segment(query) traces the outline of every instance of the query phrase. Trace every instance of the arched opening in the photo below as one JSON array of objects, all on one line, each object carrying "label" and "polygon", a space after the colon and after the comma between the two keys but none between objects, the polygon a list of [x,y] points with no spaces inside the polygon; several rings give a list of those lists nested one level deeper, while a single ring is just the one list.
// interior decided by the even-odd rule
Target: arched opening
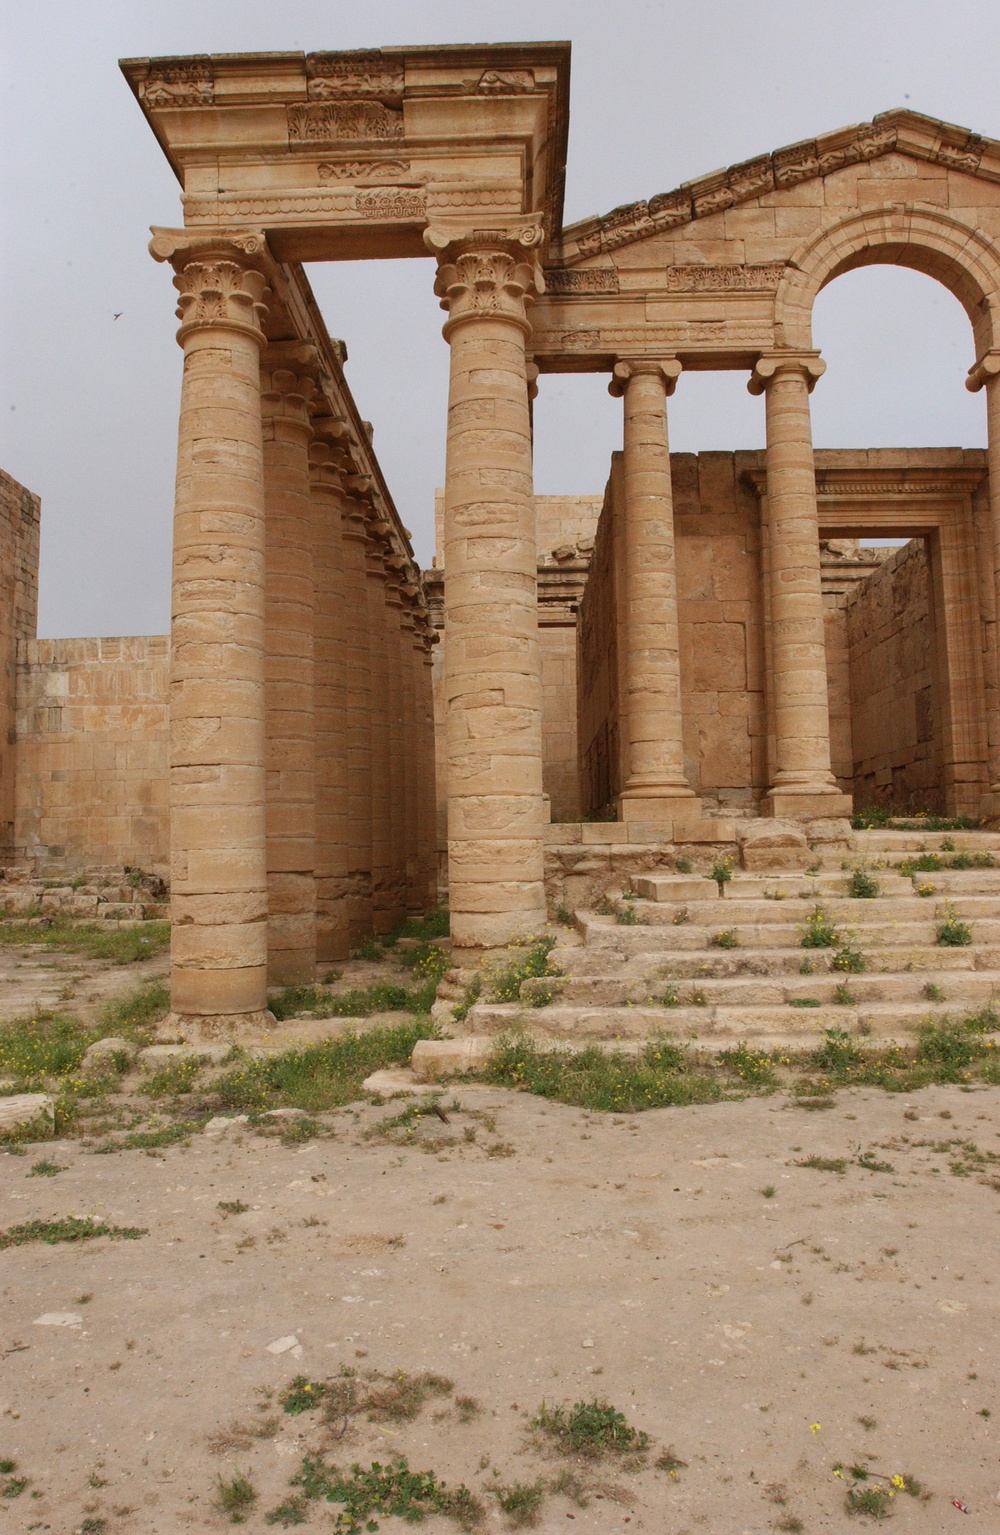
[{"label": "arched opening", "polygon": [[[968,316],[954,291],[920,271],[897,264],[860,264],[822,286],[812,310],[812,339],[828,366],[811,399],[816,454],[833,769],[841,787],[854,795],[856,810],[877,804],[896,814],[976,812],[985,774],[985,741],[960,728],[959,715],[984,714],[984,671],[979,632],[972,636],[958,591],[975,596],[977,521],[981,535],[985,508],[985,416],[982,400],[962,387],[975,347]],[[844,496],[848,467],[856,482]]]}]

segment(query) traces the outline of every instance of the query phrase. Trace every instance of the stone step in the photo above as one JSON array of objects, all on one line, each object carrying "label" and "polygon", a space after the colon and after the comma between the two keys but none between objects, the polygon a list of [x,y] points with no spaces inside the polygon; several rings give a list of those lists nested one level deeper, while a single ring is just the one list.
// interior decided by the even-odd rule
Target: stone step
[{"label": "stone step", "polygon": [[929,832],[918,830],[899,831],[883,829],[852,832],[851,845],[855,852],[868,856],[875,856],[887,852],[901,852],[940,851],[944,843],[950,843],[954,851],[964,852],[986,851],[1000,853],[1000,831],[967,831]]},{"label": "stone step", "polygon": [[[675,978],[823,974],[832,969],[834,950],[767,949],[757,951],[708,949],[663,953],[653,949],[628,953],[609,947],[552,950],[551,961],[563,974],[575,976],[618,977],[627,972],[636,976],[669,974]],[[872,973],[918,971],[925,973],[1000,969],[1000,949],[974,945],[950,949],[934,945],[888,948],[864,947],[867,970]],[[804,962],[811,968],[803,971]]]},{"label": "stone step", "polygon": [[465,1025],[476,1034],[495,1034],[524,1027],[554,1039],[607,1040],[654,1036],[659,1033],[684,1038],[735,1041],[777,1033],[793,1038],[800,1033],[820,1037],[825,1030],[835,1029],[881,1040],[886,1035],[909,1037],[924,1022],[962,1019],[970,1009],[926,1002],[873,1003],[862,1006],[835,1005],[803,1010],[787,1006],[731,1007],[715,1005],[568,1006],[556,1004],[536,1009],[520,1004],[479,1003],[470,1010]]},{"label": "stone step", "polygon": [[[694,923],[618,925],[600,917],[583,921],[587,945],[620,947],[623,952],[661,951],[666,953],[721,947],[706,941],[706,928]],[[912,947],[937,948],[937,930],[940,919],[930,918],[922,922],[895,919],[888,915],[878,923],[837,923],[839,939],[856,947]],[[801,947],[802,927],[800,923],[784,921],[759,922],[731,921],[718,923],[717,932],[734,931],[738,941],[737,947],[749,950],[773,948],[799,948],[804,956],[824,950]],[[974,946],[1000,947],[1000,920],[969,916]]]},{"label": "stone step", "polygon": [[927,1003],[926,986],[938,986],[943,994],[939,1001],[976,1010],[986,1006],[995,994],[1000,1002],[1000,970],[979,971],[965,970],[950,973],[946,982],[928,982],[924,973],[903,973],[850,975],[834,971],[821,976],[734,976],[721,978],[697,975],[680,979],[662,976],[601,976],[530,979],[521,984],[521,1000],[531,1003],[536,996],[554,995],[558,1005],[603,1005],[624,1006],[660,1001],[670,988],[683,1000],[696,991],[711,1005],[755,1007],[792,1004],[812,1000],[835,1006],[837,987],[846,987],[857,1004],[888,1002]]},{"label": "stone step", "polygon": [[[902,922],[937,923],[950,911],[970,922],[987,919],[1000,920],[1000,908],[994,895],[956,892],[954,896],[944,893],[938,898],[921,897],[909,886],[906,896],[866,899],[843,898],[811,899],[724,899],[682,903],[676,906],[639,899],[620,902],[621,910],[633,909],[638,925],[700,927],[711,931],[749,924],[804,924],[818,907],[836,925],[846,929],[863,929]],[[601,915],[604,922],[625,927],[616,916]],[[677,922],[678,912],[686,912],[686,921]]]},{"label": "stone step", "polygon": [[[721,897],[713,879],[688,876],[656,874],[636,877],[631,885],[645,901],[681,904],[718,900],[800,899],[813,902],[837,897],[850,898],[850,876],[848,872],[808,875],[795,873],[767,875],[733,874]],[[915,893],[909,878],[887,871],[874,871],[882,896],[911,896]]]}]

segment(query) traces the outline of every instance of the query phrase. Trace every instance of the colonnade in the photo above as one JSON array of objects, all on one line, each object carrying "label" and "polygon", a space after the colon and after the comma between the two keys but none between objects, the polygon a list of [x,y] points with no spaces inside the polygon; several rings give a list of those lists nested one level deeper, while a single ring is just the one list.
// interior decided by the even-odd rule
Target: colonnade
[{"label": "colonnade", "polygon": [[227,239],[160,233],[150,249],[174,266],[184,355],[174,535],[170,747],[173,1016],[180,1027],[227,1033],[268,1023],[267,984],[312,984],[320,965],[343,957],[371,932],[385,932],[435,901],[436,851],[430,651],[433,639],[416,567],[345,419],[334,411],[321,352],[313,342],[267,339],[270,262],[260,237]]},{"label": "colonnade", "polygon": [[[415,570],[324,392],[321,360],[310,342],[267,341],[268,259],[261,239],[179,235],[151,247],[176,267],[184,354],[175,541],[171,740],[175,1014],[234,1027],[266,1016],[266,984],[311,982],[318,962],[338,958],[365,932],[387,932],[402,915],[433,900],[433,741],[430,716],[429,627]],[[451,934],[459,947],[489,949],[545,923],[541,704],[528,353],[542,229],[530,220],[500,231],[428,230],[451,356],[445,501],[445,698]],[[623,399],[624,433],[627,775],[619,807],[623,820],[697,819],[702,811],[684,772],[675,549],[666,404],[682,368],[676,358],[620,357],[610,388]],[[808,395],[823,366],[815,353],[774,352],[760,357],[748,387],[766,395],[768,566],[772,619],[775,744],[768,801],[774,815],[838,815],[850,808],[831,771],[816,499]]]}]

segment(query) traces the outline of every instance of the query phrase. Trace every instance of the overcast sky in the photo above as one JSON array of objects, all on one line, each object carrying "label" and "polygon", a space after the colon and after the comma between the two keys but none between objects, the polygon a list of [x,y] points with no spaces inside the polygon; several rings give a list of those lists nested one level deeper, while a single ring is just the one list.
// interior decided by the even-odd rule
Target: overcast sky
[{"label": "overcast sky", "polygon": [[[118,57],[567,38],[574,44],[566,222],[668,189],[716,168],[905,105],[1000,139],[1000,3],[986,0],[714,0],[363,0],[7,0],[2,27],[2,341],[0,345],[0,466],[43,497],[40,634],[51,637],[165,632],[169,623],[169,549],[180,364],[169,271],[147,255],[148,225],[182,223],[176,182],[117,67]],[[876,266],[838,278],[817,301],[815,336],[829,366],[812,399],[816,446],[984,445],[984,402],[962,386],[973,357],[969,323],[951,294],[920,274]],[[351,385],[422,563],[431,557],[433,491],[443,475],[447,359],[430,260],[314,266],[309,272],[331,333],[347,340]],[[536,488],[542,493],[601,492],[620,433],[620,404],[607,397],[605,377],[543,377],[536,409]],[[743,374],[684,376],[669,409],[672,447],[689,451],[763,445],[763,405],[746,394]]]}]

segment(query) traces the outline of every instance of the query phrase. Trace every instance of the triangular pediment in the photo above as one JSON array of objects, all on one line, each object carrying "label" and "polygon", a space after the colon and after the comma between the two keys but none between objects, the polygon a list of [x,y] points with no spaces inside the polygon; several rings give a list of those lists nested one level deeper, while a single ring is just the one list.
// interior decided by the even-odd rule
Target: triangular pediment
[{"label": "triangular pediment", "polygon": [[550,291],[559,291],[558,270],[576,267],[582,262],[750,201],[831,174],[846,167],[897,152],[993,182],[1000,182],[1000,142],[906,109],[896,109],[876,116],[871,122],[846,127],[713,172],[654,197],[619,207],[603,216],[589,218],[564,228],[558,251],[551,254]]}]

